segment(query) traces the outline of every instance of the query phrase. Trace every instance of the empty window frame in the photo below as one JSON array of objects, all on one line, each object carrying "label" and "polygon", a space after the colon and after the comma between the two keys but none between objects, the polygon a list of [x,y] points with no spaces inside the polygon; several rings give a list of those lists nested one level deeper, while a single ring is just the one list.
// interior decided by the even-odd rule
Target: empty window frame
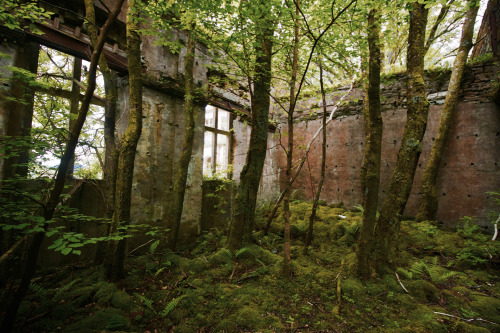
[{"label": "empty window frame", "polygon": [[205,113],[204,151],[203,154],[203,174],[208,177],[225,178],[231,178],[231,130],[231,113],[225,110],[209,105],[206,106]]}]

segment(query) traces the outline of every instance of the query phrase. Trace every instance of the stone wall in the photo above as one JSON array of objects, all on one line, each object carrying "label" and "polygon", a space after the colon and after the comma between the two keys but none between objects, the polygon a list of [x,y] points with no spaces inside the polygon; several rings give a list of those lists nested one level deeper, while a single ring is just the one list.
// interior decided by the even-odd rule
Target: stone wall
[{"label": "stone wall", "polygon": [[[143,94],[143,127],[135,162],[131,218],[134,223],[144,223],[167,228],[172,228],[166,224],[168,211],[168,207],[171,203],[173,185],[179,157],[182,149],[185,128],[183,85],[185,47],[179,54],[174,54],[166,47],[155,45],[156,37],[144,36],[142,45],[143,63],[145,70],[146,83]],[[205,106],[208,101],[200,101],[195,120],[196,125],[192,156],[190,164],[179,238],[184,242],[191,242],[198,236],[202,228],[206,229],[226,223],[231,212],[232,190],[225,193],[228,206],[225,214],[220,215],[224,222],[214,220],[212,215],[219,215],[216,211],[202,205],[212,205],[211,200],[203,200],[203,157]],[[233,179],[237,185],[241,170],[245,162],[250,136],[251,127],[239,116],[233,115],[232,132]],[[279,181],[273,133],[269,133],[269,152],[266,161],[259,196],[259,202],[273,199],[279,187]],[[204,46],[197,44],[194,73],[196,85],[201,86],[207,84],[207,70],[204,65],[209,61]],[[128,81],[125,76],[120,83],[119,109],[123,113],[118,119],[119,136],[126,129],[128,118]],[[218,93],[212,89],[212,95],[239,106],[243,103],[240,97],[223,91]],[[175,31],[172,36],[182,40],[186,39],[185,33]],[[134,245],[139,245],[145,239],[133,239]],[[206,186],[205,194],[210,192]],[[202,210],[205,214],[202,222]]]},{"label": "stone wall", "polygon": [[[496,209],[486,192],[500,189],[500,122],[500,107],[492,101],[491,93],[498,68],[490,63],[475,65],[468,69],[464,79],[461,102],[457,108],[438,177],[438,187],[440,195],[440,203],[437,218],[449,225],[454,225],[462,216],[477,216],[481,224],[488,225],[487,214]],[[364,128],[362,110],[363,92],[356,88],[349,96],[350,104],[340,108],[335,119],[327,127],[327,162],[326,177],[321,198],[329,203],[344,203],[348,208],[361,203],[360,170],[364,147]],[[385,192],[394,168],[406,119],[404,75],[396,75],[385,79],[382,88],[383,119],[384,125],[381,172],[380,205],[384,199]],[[417,212],[420,202],[421,179],[437,128],[450,74],[449,72],[430,72],[427,76],[428,97],[431,103],[426,132],[411,195],[404,214],[414,216]],[[312,147],[309,160],[294,185],[306,200],[310,200],[312,196],[311,184],[316,185],[319,179],[321,156],[321,134]],[[320,126],[319,109],[313,109],[312,115],[308,115],[308,121],[298,117],[295,127],[297,146],[305,146]],[[344,87],[341,91],[330,95],[327,103],[331,111],[334,101],[349,89]],[[284,178],[285,155],[280,151],[280,166],[282,185]],[[298,148],[297,160],[303,155]],[[287,131],[286,125],[282,125],[282,131]],[[307,101],[313,104],[314,100]]]},{"label": "stone wall", "polygon": [[[268,132],[268,146],[258,196],[258,205],[274,199],[279,196],[279,172],[277,156],[278,158],[278,150],[276,136],[273,130]],[[250,140],[251,126],[249,125],[239,117],[233,121],[234,132],[233,133],[233,156],[234,180],[239,184],[239,175],[246,162],[247,153]]]},{"label": "stone wall", "polygon": [[[149,224],[166,228],[171,228],[167,223],[168,206],[172,203],[172,193],[178,161],[182,150],[185,126],[184,109],[184,100],[146,86],[143,93],[143,125],[141,137],[138,144],[135,161],[131,215],[132,223],[143,224]],[[193,153],[189,167],[183,212],[179,237],[183,240],[191,240],[199,234],[200,228],[202,185],[204,105],[197,107],[195,122],[195,136],[193,146]],[[128,110],[128,85],[124,85],[120,90],[119,109]],[[126,112],[119,118],[117,126],[122,132],[127,126],[128,116]]]}]

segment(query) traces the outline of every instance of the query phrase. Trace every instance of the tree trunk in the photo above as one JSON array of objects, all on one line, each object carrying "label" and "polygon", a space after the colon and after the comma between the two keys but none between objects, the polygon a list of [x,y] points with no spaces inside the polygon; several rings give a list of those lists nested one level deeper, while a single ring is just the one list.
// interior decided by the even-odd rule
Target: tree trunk
[{"label": "tree trunk", "polygon": [[294,133],[294,125],[293,118],[296,102],[296,86],[298,67],[298,57],[299,35],[299,20],[298,18],[300,14],[299,8],[300,4],[299,0],[295,0],[295,5],[296,9],[295,12],[296,18],[294,21],[294,38],[292,62],[292,68],[290,85],[289,106],[287,121],[288,127],[288,149],[286,152],[287,159],[286,172],[286,177],[283,203],[284,225],[284,260],[283,271],[284,277],[291,277],[290,230],[290,211],[289,206],[292,182],[293,155]]},{"label": "tree trunk", "polygon": [[187,50],[184,67],[185,85],[185,101],[184,105],[185,117],[185,128],[183,148],[179,159],[173,191],[174,198],[171,207],[170,215],[171,222],[167,225],[172,226],[168,247],[174,252],[177,245],[183,207],[186,185],[188,174],[188,168],[191,160],[192,150],[195,132],[195,116],[194,85],[193,72],[195,53],[196,39],[193,32],[188,30]]},{"label": "tree trunk", "polygon": [[[112,219],[114,208],[115,198],[116,174],[118,158],[118,152],[115,140],[115,122],[117,106],[117,100],[118,96],[115,79],[109,67],[105,56],[101,55],[99,62],[99,68],[103,76],[106,100],[105,109],[104,131],[105,151],[105,159],[104,163],[103,178],[106,185],[104,190],[105,196],[106,218]],[[98,38],[98,29],[92,24],[95,24],[95,12],[94,5],[92,0],[85,0],[86,12],[86,18],[91,24],[88,25],[88,32],[92,45],[96,45]],[[105,244],[98,243],[95,258],[95,264],[102,264],[105,257]],[[107,234],[109,234],[110,229],[108,224]]]},{"label": "tree trunk", "polygon": [[[311,149],[312,145],[316,139],[319,134],[323,129],[323,125],[313,136],[309,142],[305,150],[304,155],[296,168],[293,176],[291,179],[291,183],[293,183],[299,175]],[[285,192],[283,190],[278,199],[275,201],[274,206],[267,220],[266,225],[264,229],[264,234],[267,235],[269,231],[272,222],[284,197]],[[334,115],[338,108],[343,102],[347,96],[349,96],[353,89],[355,81],[355,77],[354,77],[350,88],[348,92],[344,95],[337,101],[326,122],[327,126],[332,119]]]},{"label": "tree trunk", "polygon": [[460,44],[457,55],[455,59],[446,97],[441,114],[440,122],[425,170],[423,175],[422,186],[422,200],[419,213],[416,217],[417,221],[430,220],[435,220],[438,206],[438,199],[436,186],[436,182],[442,157],[453,116],[458,101],[461,83],[469,52],[472,46],[472,41],[475,21],[479,7],[479,3],[471,3],[465,17]]},{"label": "tree trunk", "polygon": [[309,224],[305,239],[303,253],[307,255],[308,248],[311,244],[313,236],[314,221],[318,207],[321,192],[325,177],[326,169],[326,134],[327,116],[326,99],[323,81],[323,68],[320,62],[320,84],[322,99],[323,106],[322,127],[322,149],[321,172],[320,179],[315,197],[313,203],[312,211],[309,217]]},{"label": "tree trunk", "polygon": [[[142,78],[142,68],[140,47],[141,41],[138,24],[134,18],[138,15],[135,0],[130,0],[128,3],[126,29],[127,29],[127,56],[129,76],[129,112],[128,125],[122,138],[118,161],[116,183],[114,212],[110,232],[112,233],[117,232],[120,225],[128,225],[130,222],[130,212],[134,163],[136,153],[136,149],[142,130],[142,91],[143,87]],[[117,242],[112,242],[106,254],[105,265],[106,275],[110,280],[115,281],[122,279],[124,276],[124,264],[126,244],[125,238]]]},{"label": "tree trunk", "polygon": [[[87,115],[90,104],[96,84],[96,73],[98,61],[104,45],[105,39],[109,30],[119,13],[124,0],[118,0],[116,6],[109,16],[101,30],[98,42],[93,50],[89,67],[88,84],[80,109],[79,113],[72,130],[63,155],[60,161],[54,186],[46,203],[41,214],[45,221],[49,221],[53,218],[56,208],[59,203],[60,196],[64,188],[67,170],[79,139],[79,136]],[[0,332],[10,332],[13,327],[18,309],[21,302],[29,287],[31,280],[35,273],[39,250],[45,234],[44,232],[37,232],[34,236],[27,253],[24,271],[20,284],[13,298],[9,303]],[[47,224],[42,227],[46,228]]]},{"label": "tree trunk", "polygon": [[359,277],[366,279],[370,277],[370,256],[373,244],[373,234],[375,225],[378,202],[378,196],[380,181],[380,171],[382,143],[382,120],[380,100],[380,74],[381,68],[380,45],[380,14],[378,9],[371,9],[368,16],[368,36],[369,54],[368,85],[367,94],[368,104],[364,111],[366,139],[363,164],[364,185],[363,200],[363,222],[357,244],[357,273]]},{"label": "tree trunk", "polygon": [[[249,148],[247,153],[246,162],[240,174],[240,183],[237,189],[235,201],[235,206],[227,243],[228,249],[235,250],[241,248],[244,243],[250,242],[253,229],[257,196],[267,149],[268,125],[269,123],[268,118],[270,103],[271,66],[272,54],[272,41],[274,30],[271,22],[264,18],[256,20],[255,24],[256,36],[255,49],[256,57],[254,87],[251,106],[252,110],[252,124]],[[269,15],[268,12],[263,15]]]},{"label": "tree trunk", "polygon": [[[70,132],[74,126],[75,120],[78,114],[79,109],[80,87],[75,81],[72,81],[70,99],[70,109],[68,129]],[[81,81],[81,77],[82,59],[80,58],[74,57],[72,74],[72,78],[79,82]],[[67,169],[67,178],[73,178],[74,169],[75,157],[74,154]]]},{"label": "tree trunk", "polygon": [[428,13],[427,5],[417,2],[412,2],[413,8],[410,12],[409,44],[407,54],[407,99],[408,103],[407,112],[407,117],[400,149],[399,150],[395,169],[393,173],[375,230],[375,245],[374,252],[376,268],[380,270],[388,262],[393,249],[394,239],[400,227],[400,220],[406,205],[411,189],[414,175],[421,150],[421,143],[426,128],[429,103],[426,97],[424,75],[424,54],[425,35]]}]

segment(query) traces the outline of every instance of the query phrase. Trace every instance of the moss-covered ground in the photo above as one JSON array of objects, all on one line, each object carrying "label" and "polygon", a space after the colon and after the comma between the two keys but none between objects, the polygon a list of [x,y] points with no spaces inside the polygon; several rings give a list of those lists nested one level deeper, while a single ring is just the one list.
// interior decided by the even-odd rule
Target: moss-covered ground
[{"label": "moss-covered ground", "polygon": [[293,278],[282,278],[282,216],[275,220],[268,235],[262,233],[267,210],[261,209],[254,239],[256,243],[233,254],[224,248],[225,234],[221,231],[214,230],[201,236],[195,245],[181,253],[155,251],[136,257],[129,257],[126,264],[127,278],[118,284],[107,283],[101,269],[85,265],[42,270],[32,284],[30,293],[22,303],[16,327],[17,332],[100,332],[111,331],[134,332],[500,332],[500,242],[492,242],[473,224],[465,224],[457,230],[446,230],[430,222],[403,221],[392,270],[369,281],[360,281],[352,274],[355,255],[355,244],[361,221],[361,213],[321,205],[317,216],[313,246],[305,256],[301,251],[312,204],[296,201],[292,206],[292,244]]}]

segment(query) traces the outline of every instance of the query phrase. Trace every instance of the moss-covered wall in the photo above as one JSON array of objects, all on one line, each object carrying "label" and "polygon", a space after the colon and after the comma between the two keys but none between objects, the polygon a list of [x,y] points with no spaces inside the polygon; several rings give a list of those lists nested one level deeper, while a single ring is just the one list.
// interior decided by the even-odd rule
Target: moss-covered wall
[{"label": "moss-covered wall", "polygon": [[[441,194],[438,219],[450,225],[456,223],[458,219],[464,216],[477,216],[481,224],[490,225],[486,215],[496,208],[486,192],[500,190],[500,110],[498,105],[493,102],[491,95],[498,68],[490,63],[474,65],[468,68],[462,87],[461,102],[457,108],[438,178],[438,186]],[[340,108],[337,113],[338,117],[328,125],[327,172],[321,199],[331,203],[344,202],[348,207],[361,203],[360,169],[364,146],[363,117],[361,113],[363,94],[359,88],[350,93],[350,103]],[[381,172],[380,203],[385,196],[385,191],[393,171],[406,117],[406,106],[404,82],[404,75],[395,75],[385,79],[382,89],[382,101],[384,128]],[[431,103],[427,128],[412,191],[405,213],[411,216],[415,215],[419,206],[421,177],[432,145],[433,137],[438,125],[440,113],[445,96],[450,73],[445,71],[427,72],[426,82],[428,97]],[[319,178],[321,142],[319,137],[313,146],[310,154],[309,167],[305,166],[294,185],[307,200],[312,198],[311,183],[316,185]],[[313,116],[303,113],[295,126],[297,146],[305,146],[320,126],[320,121],[317,117],[320,111],[313,108]],[[346,87],[342,91],[331,94],[328,103],[331,110],[336,99],[347,91]],[[283,183],[285,156],[280,152],[279,164]],[[308,103],[315,104],[312,98],[302,105],[305,111]],[[286,125],[282,124],[281,132],[286,132]],[[300,150],[297,159],[301,157]]]}]

